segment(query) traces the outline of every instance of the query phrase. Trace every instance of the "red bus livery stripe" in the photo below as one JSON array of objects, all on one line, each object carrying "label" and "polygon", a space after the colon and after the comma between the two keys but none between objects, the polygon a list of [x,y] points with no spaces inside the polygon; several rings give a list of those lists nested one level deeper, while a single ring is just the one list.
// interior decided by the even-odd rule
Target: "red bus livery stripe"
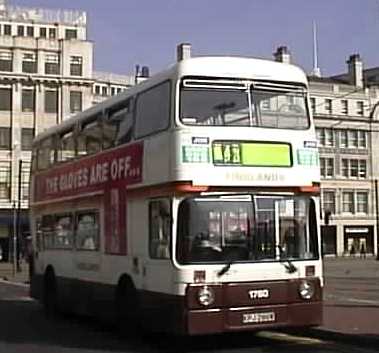
[{"label": "red bus livery stripe", "polygon": [[88,157],[77,162],[73,162],[36,175],[35,179],[34,198],[35,202],[50,200],[101,190],[109,190],[113,188],[119,188],[138,183],[142,181],[143,172],[142,168],[143,152],[143,142],[133,144],[99,154]]}]

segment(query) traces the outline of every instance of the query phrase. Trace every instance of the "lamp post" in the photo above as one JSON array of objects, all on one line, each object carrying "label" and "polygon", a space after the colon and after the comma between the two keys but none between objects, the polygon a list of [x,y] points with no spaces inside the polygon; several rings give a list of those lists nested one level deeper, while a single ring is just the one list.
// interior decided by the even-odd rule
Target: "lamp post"
[{"label": "lamp post", "polygon": [[13,267],[12,265],[13,272],[13,276],[15,276],[17,269],[17,214],[16,201],[13,201],[13,206],[12,204],[13,212],[13,256]]},{"label": "lamp post", "polygon": [[376,259],[379,260],[379,206],[378,187],[378,180],[376,179],[374,180],[375,198],[375,203],[376,211],[375,209],[376,217],[376,230],[377,248],[377,255]]}]

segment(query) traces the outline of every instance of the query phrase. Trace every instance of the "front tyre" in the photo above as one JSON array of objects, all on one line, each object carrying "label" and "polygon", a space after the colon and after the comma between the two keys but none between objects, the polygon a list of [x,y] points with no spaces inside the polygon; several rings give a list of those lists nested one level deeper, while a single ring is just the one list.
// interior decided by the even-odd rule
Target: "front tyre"
[{"label": "front tyre", "polygon": [[119,283],[116,290],[115,306],[116,314],[116,321],[117,327],[119,334],[123,337],[127,337],[133,335],[139,331],[140,327],[139,303],[137,291],[131,279],[127,278],[122,278]]}]

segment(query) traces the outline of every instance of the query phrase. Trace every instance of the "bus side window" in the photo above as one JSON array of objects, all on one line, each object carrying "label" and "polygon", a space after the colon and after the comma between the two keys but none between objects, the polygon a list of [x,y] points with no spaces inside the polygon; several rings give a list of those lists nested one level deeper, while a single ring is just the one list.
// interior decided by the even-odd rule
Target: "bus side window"
[{"label": "bus side window", "polygon": [[115,108],[108,112],[108,118],[104,120],[103,129],[103,146],[105,149],[125,143],[129,142],[132,138],[133,118],[133,113],[132,104],[133,100],[132,98],[115,107]]},{"label": "bus side window", "polygon": [[60,248],[68,249],[72,248],[73,244],[73,227],[72,218],[73,218],[71,214],[66,214],[64,215],[57,215],[56,217],[54,229],[55,248]]},{"label": "bus side window", "polygon": [[41,230],[41,234],[43,239],[43,245],[44,249],[53,249],[55,248],[54,227],[55,219],[54,215],[44,215],[42,218]]},{"label": "bus side window", "polygon": [[53,165],[55,161],[55,150],[54,145],[53,138],[48,138],[44,140],[43,140],[38,147],[37,152],[37,168],[40,170],[46,169],[50,167],[50,165]]},{"label": "bus side window", "polygon": [[98,212],[94,211],[89,211],[77,214],[76,223],[76,248],[79,250],[99,250],[99,216]]},{"label": "bus side window", "polygon": [[57,158],[57,162],[62,162],[70,160],[75,158],[75,140],[74,133],[71,131],[61,135],[58,139]]},{"label": "bus side window", "polygon": [[94,154],[102,150],[102,141],[103,137],[102,126],[101,121],[98,119],[83,126],[79,134],[78,141],[78,156]]},{"label": "bus side window", "polygon": [[171,210],[170,201],[167,199],[162,199],[160,200],[154,200],[150,202],[149,207],[149,253],[151,258],[158,259],[168,259],[170,256],[171,225]]}]

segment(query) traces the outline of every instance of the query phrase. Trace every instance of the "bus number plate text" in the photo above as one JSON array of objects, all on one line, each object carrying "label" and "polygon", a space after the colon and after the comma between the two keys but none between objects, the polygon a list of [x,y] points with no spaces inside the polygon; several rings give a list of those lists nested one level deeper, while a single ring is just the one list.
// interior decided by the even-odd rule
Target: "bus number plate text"
[{"label": "bus number plate text", "polygon": [[242,323],[246,324],[251,323],[257,323],[274,322],[276,317],[274,312],[261,312],[259,313],[249,313],[243,314],[242,319]]}]

